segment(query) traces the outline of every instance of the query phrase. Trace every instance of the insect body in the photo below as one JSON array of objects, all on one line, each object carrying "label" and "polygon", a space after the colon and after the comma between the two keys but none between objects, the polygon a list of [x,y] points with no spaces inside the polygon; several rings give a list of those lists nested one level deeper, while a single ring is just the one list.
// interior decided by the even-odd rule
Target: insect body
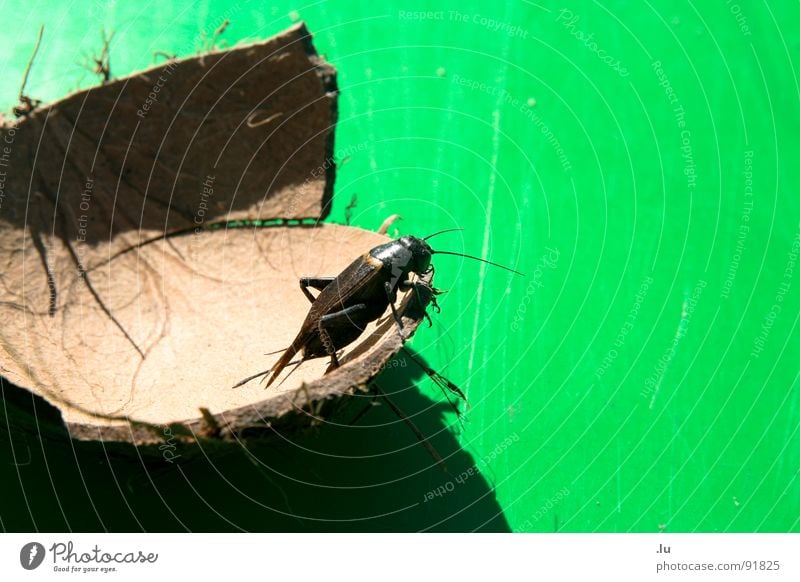
[{"label": "insect body", "polygon": [[[354,261],[336,277],[300,278],[300,287],[312,305],[295,339],[270,370],[267,386],[271,384],[296,355],[302,351],[302,360],[327,356],[331,357],[333,367],[339,367],[337,352],[357,339],[369,323],[378,319],[390,306],[396,322],[401,325],[394,305],[398,290],[405,291],[410,288],[410,273],[421,275],[428,272],[433,251],[425,240],[411,236],[405,236],[399,239],[377,246]],[[309,286],[320,291],[316,299],[309,290]]]},{"label": "insect body", "polygon": [[[443,251],[434,251],[425,240],[435,235],[419,238],[408,235],[378,246],[356,259],[336,277],[304,277],[300,279],[301,290],[311,303],[311,307],[293,342],[269,370],[244,379],[235,386],[239,386],[259,376],[268,376],[267,386],[271,385],[297,354],[302,353],[300,363],[308,359],[327,356],[331,358],[331,368],[339,366],[337,352],[357,339],[370,322],[377,320],[389,307],[401,333],[402,326],[395,304],[398,290],[405,291],[424,283],[412,283],[411,274],[422,275],[432,272],[431,258],[433,254],[452,254],[482,261],[516,273],[516,271],[476,257]],[[435,299],[437,290],[429,288],[428,296]],[[310,291],[309,287],[321,291],[315,298]]]}]

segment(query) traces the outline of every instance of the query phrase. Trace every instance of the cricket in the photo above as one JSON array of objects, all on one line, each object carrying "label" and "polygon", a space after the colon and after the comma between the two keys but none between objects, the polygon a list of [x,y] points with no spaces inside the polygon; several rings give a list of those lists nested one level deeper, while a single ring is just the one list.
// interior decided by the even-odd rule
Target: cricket
[{"label": "cricket", "polygon": [[[480,261],[506,270],[519,275],[523,274],[508,267],[471,255],[433,249],[426,241],[438,235],[464,229],[454,228],[440,231],[423,238],[407,235],[375,247],[356,259],[337,276],[299,278],[300,289],[312,305],[295,338],[271,368],[248,377],[232,387],[236,388],[260,377],[265,377],[268,388],[288,365],[296,364],[284,380],[307,359],[330,356],[331,362],[326,373],[340,366],[337,353],[357,339],[370,323],[379,319],[389,307],[401,337],[405,340],[402,323],[395,304],[398,292],[419,291],[419,285],[425,286],[432,303],[437,308],[435,297],[442,292],[419,280],[413,280],[412,275],[422,276],[433,273],[434,268],[431,261],[433,255],[453,255]],[[316,297],[308,289],[320,291]],[[299,353],[300,359],[292,361]]]}]

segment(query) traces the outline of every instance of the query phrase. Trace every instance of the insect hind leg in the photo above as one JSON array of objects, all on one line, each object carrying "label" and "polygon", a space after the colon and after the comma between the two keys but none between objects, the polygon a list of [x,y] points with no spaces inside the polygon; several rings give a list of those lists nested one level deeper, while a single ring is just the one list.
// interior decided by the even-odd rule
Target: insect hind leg
[{"label": "insect hind leg", "polygon": [[317,300],[308,290],[308,286],[320,291],[324,290],[329,284],[335,280],[335,277],[303,277],[299,279],[300,289],[312,304]]},{"label": "insect hind leg", "polygon": [[336,348],[329,329],[346,321],[353,325],[356,323],[358,315],[364,311],[368,307],[362,303],[351,306],[339,311],[321,316],[317,326],[320,334],[320,338],[328,354],[331,358],[331,365],[334,369],[339,367],[339,362],[336,353]]}]

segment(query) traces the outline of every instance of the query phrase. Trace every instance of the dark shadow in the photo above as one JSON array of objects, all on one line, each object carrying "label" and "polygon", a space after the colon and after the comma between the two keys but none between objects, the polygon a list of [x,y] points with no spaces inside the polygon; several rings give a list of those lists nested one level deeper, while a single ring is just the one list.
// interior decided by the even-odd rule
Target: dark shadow
[{"label": "dark shadow", "polygon": [[[36,110],[11,125],[0,124],[0,135],[6,145],[2,166],[7,170],[6,197],[0,219],[11,227],[30,231],[32,239],[46,241],[51,233],[66,242],[105,246],[128,231],[174,233],[229,219],[324,218],[329,209],[335,176],[333,153],[337,87],[334,69],[320,61],[305,25],[297,25],[264,43],[165,63],[140,73],[79,92]],[[267,202],[279,192],[293,192],[280,217]]]},{"label": "dark shadow", "polygon": [[471,455],[464,451],[444,420],[453,421],[448,403],[435,402],[421,394],[415,383],[424,375],[414,362],[400,355],[376,381],[427,438],[446,464],[446,470],[437,464],[407,425],[378,397],[366,413],[361,414],[373,399],[373,394],[359,394],[342,401],[329,420],[300,433],[282,434],[275,430],[236,444],[205,441],[199,445],[145,450],[130,446],[72,441],[67,435],[57,410],[28,392],[2,381],[3,413],[0,417],[0,478],[4,484],[0,513],[4,531],[263,531],[302,532],[510,531],[489,483],[479,472]]}]

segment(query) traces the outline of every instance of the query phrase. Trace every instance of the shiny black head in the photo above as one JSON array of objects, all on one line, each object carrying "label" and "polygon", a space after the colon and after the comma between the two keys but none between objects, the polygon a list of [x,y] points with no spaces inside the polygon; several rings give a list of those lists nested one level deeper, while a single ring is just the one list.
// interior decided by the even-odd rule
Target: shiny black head
[{"label": "shiny black head", "polygon": [[397,280],[405,280],[407,275],[412,272],[420,275],[429,272],[431,268],[431,259],[433,254],[458,256],[486,263],[520,275],[523,274],[512,269],[485,259],[466,254],[447,251],[436,251],[427,243],[427,239],[442,233],[460,229],[447,229],[422,238],[407,235],[395,240],[376,247],[369,252],[371,256],[381,261],[385,266],[390,267],[393,275]]},{"label": "shiny black head", "polygon": [[429,244],[424,240],[410,235],[406,235],[397,240],[411,253],[408,271],[419,274],[423,274],[429,270],[433,251]]}]

